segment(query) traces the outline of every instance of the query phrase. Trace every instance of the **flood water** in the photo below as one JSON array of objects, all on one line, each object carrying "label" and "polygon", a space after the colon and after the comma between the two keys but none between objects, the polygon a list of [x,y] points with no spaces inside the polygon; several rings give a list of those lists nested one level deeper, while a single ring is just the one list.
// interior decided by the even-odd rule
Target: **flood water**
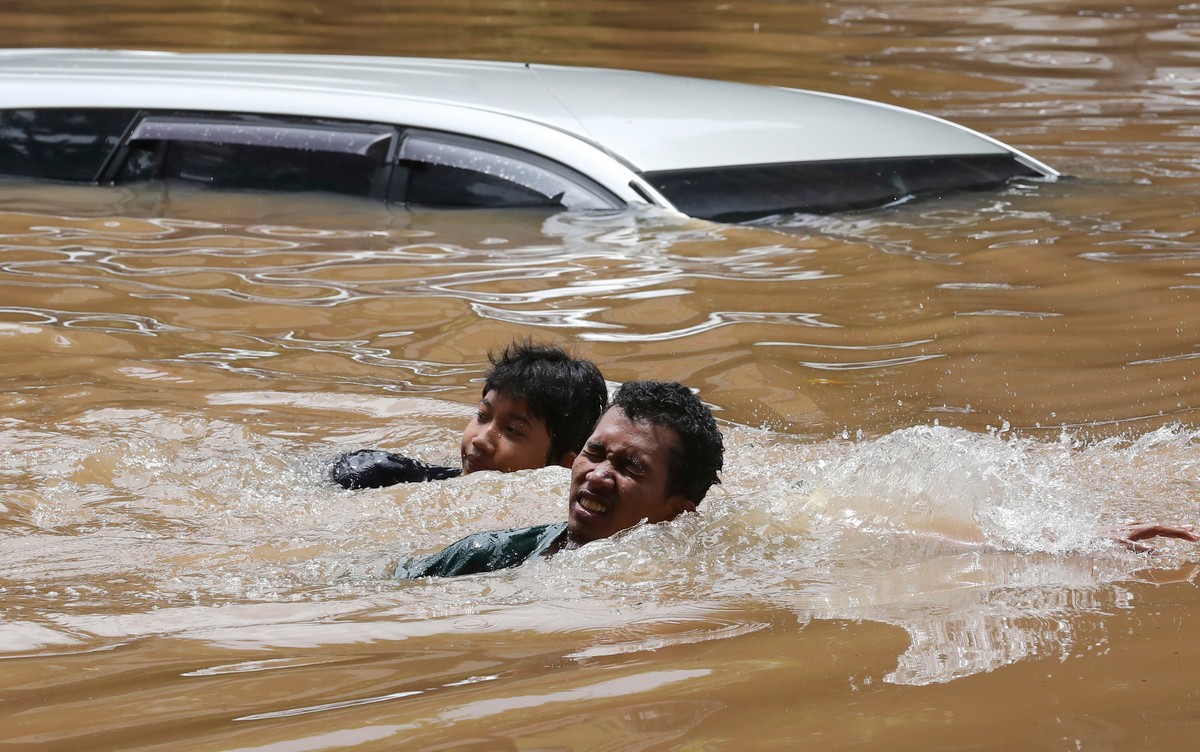
[{"label": "flood water", "polygon": [[[1101,526],[1135,518],[1195,523],[1200,485],[1200,161],[1197,157],[1200,5],[1163,0],[782,2],[266,1],[183,4],[40,1],[0,5],[2,45],[443,56],[607,66],[817,89],[893,103],[953,119],[1020,147],[1071,177],[842,215],[781,217],[755,226],[720,225],[656,213],[409,212],[332,199],[6,185],[0,197],[0,746],[72,750],[743,750],[747,749],[994,750],[1191,750],[1200,731],[1198,547],[1165,541],[1151,557],[1097,541]],[[524,335],[569,347],[599,364],[612,384],[642,377],[685,381],[717,412],[727,441],[726,472],[697,514],[493,575],[402,583],[382,577],[389,563],[478,531],[562,520],[568,473],[561,468],[352,493],[322,480],[337,452],[371,445],[452,464],[492,349]]]}]

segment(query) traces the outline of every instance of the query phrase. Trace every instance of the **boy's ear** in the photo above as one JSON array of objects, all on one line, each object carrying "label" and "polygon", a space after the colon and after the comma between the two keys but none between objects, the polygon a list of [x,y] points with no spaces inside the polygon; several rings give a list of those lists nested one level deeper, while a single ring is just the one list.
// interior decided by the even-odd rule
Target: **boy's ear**
[{"label": "boy's ear", "polygon": [[577,457],[578,453],[573,451],[568,451],[562,455],[557,465],[567,468],[571,468],[576,457]]}]

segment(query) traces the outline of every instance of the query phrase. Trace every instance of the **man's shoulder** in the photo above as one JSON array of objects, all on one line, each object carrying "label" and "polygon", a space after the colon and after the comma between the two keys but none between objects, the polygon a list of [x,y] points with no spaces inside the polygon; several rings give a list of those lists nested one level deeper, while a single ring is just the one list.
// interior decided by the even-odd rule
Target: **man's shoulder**
[{"label": "man's shoulder", "polygon": [[438,553],[400,563],[394,576],[399,579],[407,579],[430,576],[447,577],[488,572],[515,566],[546,551],[566,529],[566,522],[559,522],[526,527],[476,533],[459,540]]},{"label": "man's shoulder", "polygon": [[487,539],[492,539],[503,542],[514,542],[540,538],[546,531],[565,529],[566,522],[559,522],[555,523],[545,523],[539,525],[481,532],[467,536],[461,540],[466,541],[478,538]]}]

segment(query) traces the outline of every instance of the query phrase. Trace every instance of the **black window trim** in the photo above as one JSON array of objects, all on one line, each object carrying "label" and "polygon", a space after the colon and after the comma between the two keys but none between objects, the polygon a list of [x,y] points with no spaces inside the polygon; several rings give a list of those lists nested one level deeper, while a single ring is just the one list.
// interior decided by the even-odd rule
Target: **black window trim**
[{"label": "black window trim", "polygon": [[[332,138],[320,150],[365,156],[370,149],[382,141],[396,137],[396,128],[368,125],[345,127],[317,123],[266,121],[246,121],[235,118],[196,118],[167,115],[148,114],[141,118],[128,135],[127,142],[183,140],[216,143],[231,143],[245,145],[262,145],[264,141],[260,134],[268,131],[306,133],[326,133]],[[289,148],[290,144],[273,141],[269,145]]]}]

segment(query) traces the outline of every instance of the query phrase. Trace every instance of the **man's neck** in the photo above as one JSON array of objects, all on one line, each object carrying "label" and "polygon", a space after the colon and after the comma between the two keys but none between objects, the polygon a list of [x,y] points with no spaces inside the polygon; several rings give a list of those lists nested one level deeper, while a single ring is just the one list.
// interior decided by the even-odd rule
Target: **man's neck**
[{"label": "man's neck", "polygon": [[573,538],[569,529],[564,530],[545,552],[544,556],[548,558],[563,550],[572,550],[582,545]]}]

